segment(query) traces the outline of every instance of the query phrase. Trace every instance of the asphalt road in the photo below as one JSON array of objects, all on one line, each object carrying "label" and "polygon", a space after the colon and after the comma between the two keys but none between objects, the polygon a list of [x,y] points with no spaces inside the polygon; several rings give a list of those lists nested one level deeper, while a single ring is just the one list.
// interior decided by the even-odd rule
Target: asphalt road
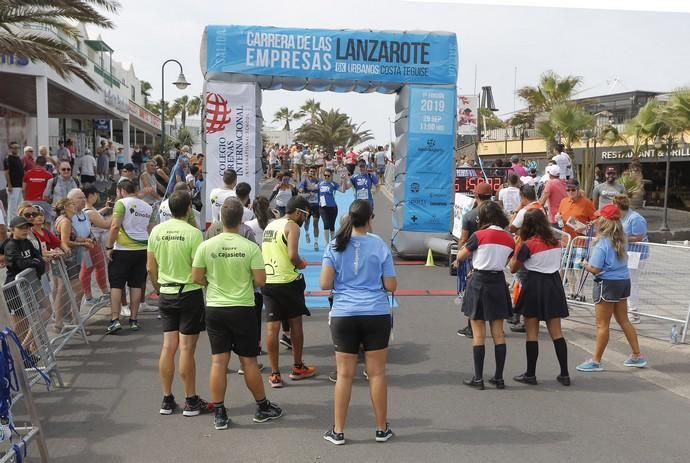
[{"label": "asphalt road", "polygon": [[[347,446],[337,447],[321,439],[321,433],[332,424],[332,386],[327,377],[334,363],[325,310],[314,310],[312,317],[305,319],[305,362],[319,367],[319,376],[300,382],[289,381],[283,390],[268,390],[270,400],[280,403],[286,414],[281,420],[263,425],[251,423],[254,405],[240,375],[230,373],[227,402],[233,424],[227,431],[213,431],[210,415],[185,419],[181,414],[163,417],[158,414],[161,397],[156,364],[161,340],[158,321],[150,313],[142,317],[142,331],[105,337],[105,317],[95,317],[88,346],[73,342],[59,356],[59,366],[68,387],[47,392],[35,386],[37,406],[47,433],[52,462],[84,463],[225,461],[230,462],[457,462],[557,462],[690,462],[690,401],[648,380],[652,368],[665,366],[665,375],[688,370],[688,349],[680,353],[680,361],[659,354],[648,371],[631,371],[613,363],[624,351],[606,353],[612,371],[595,374],[577,373],[574,366],[590,354],[573,344],[569,344],[572,386],[565,389],[554,380],[558,373],[551,340],[542,337],[537,386],[520,385],[508,379],[506,389],[478,391],[462,386],[462,379],[472,374],[471,341],[455,335],[462,322],[452,297],[400,297],[389,364],[389,419],[396,436],[386,444],[374,443],[374,425],[365,378],[356,380],[346,430]],[[397,266],[400,288],[416,289],[452,288],[454,284],[445,267]],[[523,372],[525,359],[522,335],[509,334],[506,379]],[[198,352],[198,390],[206,396],[210,358],[208,339],[201,335]],[[390,204],[380,193],[377,197],[376,231],[384,237],[390,237]],[[566,336],[578,336],[578,345],[590,349],[593,341],[568,329]],[[493,369],[493,350],[489,341],[485,369],[488,378]],[[178,379],[174,387],[179,403],[184,398]],[[281,363],[288,366],[291,355],[282,349]],[[231,368],[237,368],[237,358],[232,359]]]}]

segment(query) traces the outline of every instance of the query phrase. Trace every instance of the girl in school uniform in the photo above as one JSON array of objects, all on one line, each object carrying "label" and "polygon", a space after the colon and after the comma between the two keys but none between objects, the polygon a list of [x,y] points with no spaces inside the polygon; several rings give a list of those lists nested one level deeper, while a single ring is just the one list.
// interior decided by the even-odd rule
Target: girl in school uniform
[{"label": "girl in school uniform", "polygon": [[481,204],[478,210],[479,229],[471,235],[465,245],[459,252],[457,261],[460,262],[472,255],[473,272],[467,277],[467,286],[462,305],[462,311],[470,320],[473,336],[474,377],[462,381],[465,385],[484,390],[483,371],[485,347],[486,322],[489,322],[494,345],[496,364],[495,375],[488,381],[499,389],[504,389],[503,371],[506,357],[506,347],[503,329],[503,321],[512,315],[511,300],[503,271],[513,252],[515,243],[513,237],[503,229],[508,226],[508,220],[498,203],[488,201]]},{"label": "girl in school uniform", "polygon": [[587,372],[597,372],[605,370],[601,361],[609,339],[609,326],[612,315],[620,326],[632,350],[632,354],[623,364],[624,366],[641,368],[647,366],[647,361],[641,354],[636,331],[627,316],[627,301],[631,291],[630,274],[627,263],[627,242],[621,219],[621,210],[613,204],[607,204],[596,213],[599,217],[595,223],[598,235],[590,254],[589,262],[583,262],[583,268],[594,275],[593,300],[595,304],[596,328],[595,348],[592,358],[577,366],[577,370]]},{"label": "girl in school uniform", "polygon": [[560,269],[562,257],[560,241],[553,232],[544,213],[536,208],[525,212],[523,224],[518,233],[518,240],[513,257],[508,266],[513,274],[523,267],[528,271],[515,307],[515,312],[523,316],[526,333],[526,345],[527,367],[526,372],[513,378],[518,382],[533,385],[537,385],[536,368],[539,348],[538,339],[540,321],[545,321],[549,333],[553,341],[561,371],[556,380],[564,386],[570,386],[570,380],[567,363],[567,345],[561,330],[561,318],[566,318],[569,314],[565,293],[560,275]]}]

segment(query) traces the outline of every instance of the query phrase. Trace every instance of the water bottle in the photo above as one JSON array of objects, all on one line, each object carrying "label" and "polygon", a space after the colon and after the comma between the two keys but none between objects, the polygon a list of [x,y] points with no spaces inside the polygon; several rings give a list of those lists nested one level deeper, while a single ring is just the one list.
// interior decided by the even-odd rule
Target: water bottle
[{"label": "water bottle", "polygon": [[678,328],[676,324],[673,324],[671,330],[671,343],[674,344],[678,344],[679,342],[679,337]]},{"label": "water bottle", "polygon": [[559,214],[556,215],[556,220],[558,225],[560,229],[563,229],[564,227],[564,222],[561,215]]}]

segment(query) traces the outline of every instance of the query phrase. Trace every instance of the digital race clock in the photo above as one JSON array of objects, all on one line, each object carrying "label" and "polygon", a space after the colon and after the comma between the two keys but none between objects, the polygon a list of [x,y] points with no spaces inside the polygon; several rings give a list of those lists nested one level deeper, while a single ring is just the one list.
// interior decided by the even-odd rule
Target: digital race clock
[{"label": "digital race clock", "polygon": [[484,177],[455,177],[454,189],[455,193],[467,193],[474,194],[478,184],[483,183],[488,183],[496,193],[504,182],[503,178],[499,176],[489,176],[485,179]]}]

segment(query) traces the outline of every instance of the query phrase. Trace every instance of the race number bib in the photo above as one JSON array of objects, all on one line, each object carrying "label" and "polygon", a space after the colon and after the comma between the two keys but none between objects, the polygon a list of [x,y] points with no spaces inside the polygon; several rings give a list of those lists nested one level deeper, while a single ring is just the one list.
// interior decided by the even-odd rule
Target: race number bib
[{"label": "race number bib", "polygon": [[356,191],[356,199],[367,200],[369,199],[369,193],[367,189],[360,189]]},{"label": "race number bib", "polygon": [[321,195],[320,195],[319,199],[319,203],[320,207],[326,207],[326,200],[325,196]]}]

